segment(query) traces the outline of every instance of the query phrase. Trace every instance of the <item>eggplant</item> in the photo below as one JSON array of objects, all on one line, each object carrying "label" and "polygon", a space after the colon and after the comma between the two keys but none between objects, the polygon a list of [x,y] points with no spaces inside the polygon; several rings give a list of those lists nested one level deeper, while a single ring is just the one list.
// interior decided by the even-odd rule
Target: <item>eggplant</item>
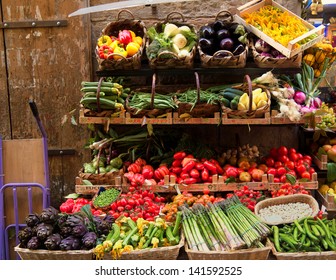
[{"label": "eggplant", "polygon": [[214,29],[210,26],[206,25],[207,26],[202,26],[200,30],[200,37],[203,38],[210,39],[214,37],[215,33]]},{"label": "eggplant", "polygon": [[239,44],[237,45],[236,45],[232,53],[234,54],[232,55],[239,55],[244,52],[245,48],[243,44]]},{"label": "eggplant", "polygon": [[216,32],[224,28],[225,28],[225,23],[221,20],[216,20],[213,24],[213,28],[215,32]]},{"label": "eggplant", "polygon": [[225,38],[221,40],[220,43],[220,49],[229,51],[233,51],[232,50],[234,46],[234,43],[232,39],[230,38]]},{"label": "eggplant", "polygon": [[214,42],[213,44],[213,39],[200,38],[198,42],[200,47],[201,47],[202,51],[206,52],[207,51],[213,48]]},{"label": "eggplant", "polygon": [[220,41],[226,38],[230,38],[230,36],[231,36],[229,31],[226,29],[221,29],[217,31],[216,34],[216,38],[218,42],[222,42]]}]

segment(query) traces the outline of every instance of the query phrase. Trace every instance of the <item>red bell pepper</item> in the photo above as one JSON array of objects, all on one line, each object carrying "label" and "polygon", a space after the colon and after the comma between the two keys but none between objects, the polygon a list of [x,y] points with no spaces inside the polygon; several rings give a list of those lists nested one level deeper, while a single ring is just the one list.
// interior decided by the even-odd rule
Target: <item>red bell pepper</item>
[{"label": "red bell pepper", "polygon": [[236,167],[229,167],[228,169],[227,167],[226,174],[229,178],[230,177],[237,178],[238,174],[238,171]]},{"label": "red bell pepper", "polygon": [[203,163],[199,162],[197,162],[196,161],[195,168],[200,171],[204,169],[204,167]]},{"label": "red bell pepper", "polygon": [[170,171],[176,174],[180,174],[182,172],[182,168],[180,167],[172,167],[171,166]]},{"label": "red bell pepper", "polygon": [[142,169],[140,165],[136,163],[133,163],[129,165],[127,169],[128,172],[139,173],[140,173]]},{"label": "red bell pepper", "polygon": [[182,160],[176,159],[178,160],[174,160],[172,163],[172,167],[181,167],[182,165]]},{"label": "red bell pepper", "polygon": [[108,45],[101,45],[98,50],[99,56],[99,58],[104,59],[108,59],[110,55],[111,54],[113,53],[113,49]]},{"label": "red bell pepper", "polygon": [[167,166],[163,165],[161,166],[160,166],[154,171],[154,175],[156,179],[161,180],[163,180],[165,176],[165,175],[169,175],[169,168],[168,170]]},{"label": "red bell pepper", "polygon": [[132,36],[129,30],[121,30],[123,31],[119,31],[118,37],[118,41],[126,46],[131,42],[132,42]]},{"label": "red bell pepper", "polygon": [[152,179],[154,175],[154,168],[150,165],[144,165],[142,168],[142,174],[145,179]]},{"label": "red bell pepper", "polygon": [[183,170],[180,174],[180,178],[185,179],[190,178],[189,172],[185,172]]}]

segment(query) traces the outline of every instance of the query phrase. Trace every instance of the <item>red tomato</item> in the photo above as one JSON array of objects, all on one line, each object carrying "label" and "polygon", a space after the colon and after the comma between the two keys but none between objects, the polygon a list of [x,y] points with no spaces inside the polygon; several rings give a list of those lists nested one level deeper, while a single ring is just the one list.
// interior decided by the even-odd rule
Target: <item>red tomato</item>
[{"label": "red tomato", "polygon": [[298,153],[289,153],[289,158],[291,161],[296,162],[299,158],[297,154]]},{"label": "red tomato", "polygon": [[283,163],[279,161],[276,161],[274,165],[274,169],[275,167],[276,169],[283,166]]},{"label": "red tomato", "polygon": [[296,153],[297,152],[295,148],[289,148],[288,151],[289,154],[294,153]]},{"label": "red tomato", "polygon": [[265,162],[268,167],[273,167],[275,162],[273,158],[271,157],[267,157]]},{"label": "red tomato", "polygon": [[316,172],[314,168],[312,167],[310,167],[308,171],[311,175],[312,174]]},{"label": "red tomato", "polygon": [[204,188],[206,189],[203,189],[203,194],[209,195],[210,191],[208,188]]},{"label": "red tomato", "polygon": [[302,174],[302,173],[306,171],[306,168],[304,164],[299,164],[301,165],[296,166],[296,170],[301,176]]},{"label": "red tomato", "polygon": [[120,206],[125,207],[127,204],[127,200],[124,198],[123,197],[120,201]]},{"label": "red tomato", "polygon": [[277,171],[277,176],[281,177],[281,176],[286,174],[287,172],[287,170],[283,167],[279,167],[278,169],[277,167],[276,173]]},{"label": "red tomato", "polygon": [[297,153],[299,159],[303,159],[303,155],[301,153]]},{"label": "red tomato", "polygon": [[310,180],[311,178],[311,174],[307,171],[305,171],[301,173],[301,178],[304,178]]},{"label": "red tomato", "polygon": [[286,156],[288,155],[288,151],[287,147],[283,146],[280,146],[277,150],[278,155],[281,156]]},{"label": "red tomato", "polygon": [[285,164],[285,167],[291,170],[294,170],[295,166],[294,162],[289,160],[289,162],[288,160]]},{"label": "red tomato", "polygon": [[289,161],[289,160],[288,156],[284,155],[280,156],[279,155],[278,159],[280,162],[285,163],[288,161]]},{"label": "red tomato", "polygon": [[128,203],[125,207],[125,209],[129,211],[133,209],[134,208],[130,205]]},{"label": "red tomato", "polygon": [[280,178],[280,182],[282,183],[286,183],[287,179],[286,175],[282,175]]},{"label": "red tomato", "polygon": [[280,183],[280,178],[276,177],[274,177],[274,183]]},{"label": "red tomato", "polygon": [[267,172],[267,174],[276,175],[276,169],[274,168],[269,168]]},{"label": "red tomato", "polygon": [[120,211],[120,213],[124,211],[124,207],[123,206],[119,206],[117,209],[119,213]]}]

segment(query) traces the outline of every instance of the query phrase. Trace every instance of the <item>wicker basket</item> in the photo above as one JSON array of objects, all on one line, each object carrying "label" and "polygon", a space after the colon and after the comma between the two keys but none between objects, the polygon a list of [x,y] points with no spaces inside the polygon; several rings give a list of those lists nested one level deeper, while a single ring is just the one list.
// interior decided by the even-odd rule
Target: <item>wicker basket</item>
[{"label": "wicker basket", "polygon": [[86,173],[82,172],[85,170],[81,169],[78,175],[81,179],[90,181],[93,185],[114,185],[116,177],[121,178],[119,177],[123,175],[123,170],[121,169],[117,172],[109,171],[111,172],[102,173],[98,174],[90,173]]},{"label": "wicker basket", "polygon": [[200,103],[200,96],[201,92],[200,85],[199,76],[197,72],[195,72],[196,84],[197,95],[197,99],[195,104],[191,103],[188,103],[180,102],[176,100],[176,103],[178,107],[177,112],[178,110],[178,116],[179,116],[185,113],[189,114],[190,116],[195,118],[206,117],[213,117],[216,112],[220,112],[221,111],[221,107],[219,103],[217,104]]},{"label": "wicker basket", "polygon": [[[194,46],[190,52],[189,55],[182,58],[178,57],[175,53],[167,51],[161,52],[156,58],[150,59],[148,58],[150,68],[155,69],[181,68],[192,68],[194,64],[194,60],[196,53],[196,46]],[[163,32],[163,26],[168,23],[172,23],[179,27],[185,25],[189,27],[193,31],[196,33],[195,28],[193,25],[186,23],[183,14],[176,12],[170,12],[166,17],[165,21],[155,24],[154,26],[157,32],[159,33]],[[180,21],[176,21],[169,18],[175,14],[180,16],[182,20]],[[146,44],[147,48],[151,42],[148,39]]]},{"label": "wicker basket", "polygon": [[[131,252],[123,253],[122,253],[119,260],[176,260],[178,257],[181,247],[183,247],[185,240],[184,236],[182,233],[181,238],[179,244],[172,246],[163,247],[148,249],[135,250]],[[111,260],[112,258],[111,254],[105,253],[104,258],[104,260]]]},{"label": "wicker basket", "polygon": [[[133,95],[129,95],[126,99],[125,106],[126,112],[128,112],[129,113],[131,117],[140,118],[145,117],[149,117],[151,118],[161,116],[165,114],[170,113],[174,110],[171,108],[162,109],[154,108],[154,102],[156,91],[156,74],[154,73],[152,77],[151,96],[151,102],[150,107],[149,109],[145,109],[139,110],[135,108],[130,107],[129,100],[132,96]],[[142,89],[138,89],[133,92],[139,91],[142,91]]]},{"label": "wicker basket", "polygon": [[[212,55],[209,55],[203,52],[199,44],[197,47],[200,57],[202,67],[207,68],[245,68],[248,54],[248,44],[246,44],[243,51],[238,52],[238,48],[232,52],[224,50],[219,50]],[[234,23],[232,14],[228,11],[224,10],[218,13],[215,18],[215,22],[221,14],[228,17],[228,19],[224,18],[223,21],[227,27],[228,27]],[[209,26],[212,23],[208,23]]]},{"label": "wicker basket", "polygon": [[[100,187],[98,191],[96,192],[92,198],[92,206],[96,209],[103,211],[103,212],[108,211],[111,209],[111,204],[119,198],[122,192],[122,191],[121,187],[117,187],[115,186],[113,187],[105,188],[105,187]],[[119,195],[112,201],[106,205],[104,206],[98,207],[100,206],[95,205],[95,200],[98,196],[100,194],[100,190],[103,188],[104,188],[104,192],[106,190],[112,189],[117,189],[119,191]]]},{"label": "wicker basket", "polygon": [[271,225],[276,225],[290,223],[294,222],[294,219],[282,220],[283,221],[277,220],[272,221],[274,222],[268,221],[264,221],[260,216],[260,210],[267,207],[276,205],[292,203],[305,203],[309,205],[312,209],[312,213],[308,216],[316,216],[319,210],[319,206],[318,203],[313,196],[304,194],[292,194],[294,195],[289,195],[272,198],[269,198],[259,202],[255,205],[255,214],[265,222],[266,224]]},{"label": "wicker basket", "polygon": [[[138,36],[142,37],[142,44],[138,52],[132,56],[127,58],[119,55],[121,59],[116,60],[112,57],[119,54],[111,54],[111,59],[103,59],[99,58],[98,47],[95,48],[96,58],[99,66],[99,70],[118,70],[122,69],[124,70],[141,69],[141,61],[144,48],[146,44],[146,28],[144,23],[140,20],[135,20],[134,15],[128,10],[124,9],[119,11],[116,21],[109,23],[102,31],[102,35],[114,36],[117,37],[120,30],[131,30]],[[126,12],[131,15],[131,19],[120,19],[121,12]]]},{"label": "wicker basket", "polygon": [[[261,85],[253,85],[249,76],[245,74],[244,78],[245,82],[243,84],[236,86],[232,87],[241,90],[249,94],[249,109],[247,110],[233,110],[230,108],[222,105],[222,109],[223,113],[226,113],[228,118],[238,118],[242,119],[257,118],[261,118],[265,117],[265,114],[270,112],[271,96],[270,92],[269,91],[265,86]],[[252,110],[252,91],[256,88],[262,88],[265,93],[266,91],[266,93],[268,97],[268,101],[266,105],[255,110]]]},{"label": "wicker basket", "polygon": [[94,258],[93,251],[91,250],[71,250],[67,251],[55,250],[56,251],[39,249],[37,250],[33,250],[22,248],[20,248],[18,244],[15,248],[14,246],[14,251],[18,253],[18,254],[22,260],[93,260]]},{"label": "wicker basket", "polygon": [[270,57],[264,56],[255,49],[253,40],[251,40],[250,48],[255,63],[257,67],[262,68],[299,68],[301,67],[302,59],[302,52],[299,53],[290,58],[285,57],[277,58]]},{"label": "wicker basket", "polygon": [[266,244],[265,248],[253,248],[236,250],[226,251],[214,251],[202,252],[198,251],[190,250],[186,242],[184,247],[188,257],[188,259],[193,260],[267,260],[269,256],[271,249],[270,245]]},{"label": "wicker basket", "polygon": [[275,247],[273,243],[269,240],[267,240],[267,245],[271,247],[271,251],[274,256],[277,260],[336,260],[336,252],[334,251],[311,252],[299,252],[289,253],[277,252]]}]

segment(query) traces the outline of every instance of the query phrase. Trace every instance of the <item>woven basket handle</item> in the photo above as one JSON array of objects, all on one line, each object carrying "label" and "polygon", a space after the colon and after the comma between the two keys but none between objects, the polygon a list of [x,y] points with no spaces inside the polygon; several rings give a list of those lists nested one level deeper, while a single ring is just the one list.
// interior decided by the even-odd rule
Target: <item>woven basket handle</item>
[{"label": "woven basket handle", "polygon": [[218,13],[215,18],[215,20],[218,20],[220,15],[224,15],[223,23],[224,22],[229,22],[229,23],[233,22],[234,19],[233,18],[232,14],[227,10],[223,10],[219,12]]},{"label": "woven basket handle", "polygon": [[252,112],[253,111],[252,108],[253,97],[252,90],[252,83],[249,75],[245,75],[244,77],[244,81],[247,85],[248,92],[249,98],[249,104],[248,113]]},{"label": "woven basket handle", "polygon": [[135,18],[132,12],[126,9],[122,9],[124,10],[120,10],[117,15],[117,20],[120,20],[120,16],[122,12],[125,12],[129,14],[129,16],[130,14],[133,21]]},{"label": "woven basket handle", "polygon": [[152,77],[152,81],[151,94],[151,99],[150,108],[153,109],[154,109],[154,100],[155,94],[156,78],[156,73],[154,73]]},{"label": "woven basket handle", "polygon": [[213,54],[213,58],[216,59],[221,59],[224,57],[222,56],[220,55],[222,54],[226,54],[226,57],[230,58],[234,57],[233,53],[229,51],[225,50],[220,50],[218,51],[217,51]]},{"label": "woven basket handle", "polygon": [[180,16],[182,20],[182,22],[185,22],[185,19],[182,13],[175,11],[171,12],[166,16],[165,22],[169,22],[169,19],[171,15],[176,14]]},{"label": "woven basket handle", "polygon": [[98,112],[101,112],[100,103],[100,93],[101,85],[104,79],[104,77],[101,77],[99,80],[96,93],[97,103],[97,108]]},{"label": "woven basket handle", "polygon": [[107,58],[109,59],[111,56],[113,59],[113,56],[120,56],[118,57],[122,58],[122,60],[127,60],[126,57],[125,57],[122,55],[118,53],[113,53],[109,54]]},{"label": "woven basket handle", "polygon": [[177,54],[173,52],[167,51],[164,51],[160,52],[157,56],[158,60],[162,55],[168,54],[172,56],[171,58],[174,59],[178,60],[179,59]]},{"label": "woven basket handle", "polygon": [[196,71],[195,73],[194,71],[196,82],[197,97],[196,104],[199,104],[200,102],[200,84],[199,75]]}]

